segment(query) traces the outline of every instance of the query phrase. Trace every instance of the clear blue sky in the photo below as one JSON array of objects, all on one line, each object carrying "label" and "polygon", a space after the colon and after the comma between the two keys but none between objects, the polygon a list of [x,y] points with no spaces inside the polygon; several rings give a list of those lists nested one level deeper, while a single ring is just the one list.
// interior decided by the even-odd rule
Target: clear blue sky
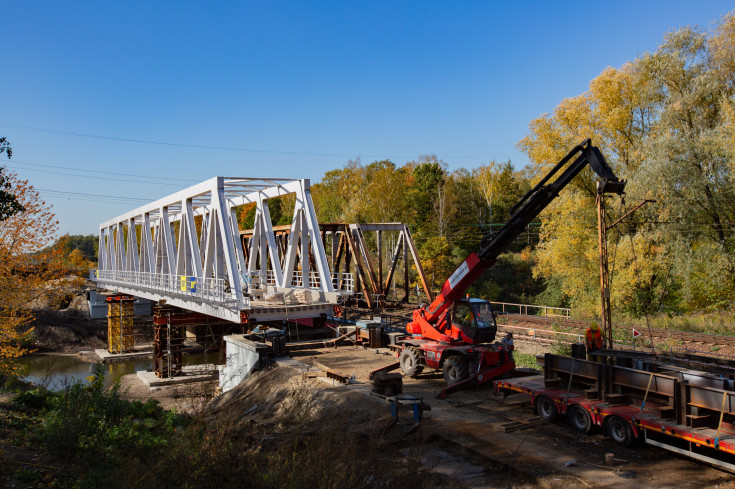
[{"label": "clear blue sky", "polygon": [[[422,154],[436,154],[453,168],[473,168],[494,159],[524,166],[528,160],[515,148],[533,118],[552,109],[564,98],[582,93],[598,73],[656,48],[665,33],[687,24],[706,28],[734,7],[732,2],[717,1],[515,2],[355,2],[342,0],[330,2],[90,2],[5,2],[3,6],[0,133],[12,141],[14,159],[0,162],[29,179],[53,205],[64,233],[96,234],[100,222],[214,175],[321,179],[324,173],[359,155],[364,163],[387,157],[400,165]],[[186,144],[219,149],[177,146]]]}]

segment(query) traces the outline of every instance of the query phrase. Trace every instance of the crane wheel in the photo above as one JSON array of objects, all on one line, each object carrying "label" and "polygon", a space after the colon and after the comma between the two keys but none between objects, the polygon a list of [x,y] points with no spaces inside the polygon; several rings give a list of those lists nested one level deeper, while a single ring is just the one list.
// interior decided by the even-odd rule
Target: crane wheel
[{"label": "crane wheel", "polygon": [[443,376],[447,384],[448,385],[452,385],[462,381],[468,378],[468,363],[466,359],[459,355],[452,355],[445,360],[442,367]]},{"label": "crane wheel", "polygon": [[402,372],[409,377],[414,377],[423,371],[423,365],[420,364],[420,356],[418,350],[412,346],[405,346],[401,352],[399,358],[399,362]]}]

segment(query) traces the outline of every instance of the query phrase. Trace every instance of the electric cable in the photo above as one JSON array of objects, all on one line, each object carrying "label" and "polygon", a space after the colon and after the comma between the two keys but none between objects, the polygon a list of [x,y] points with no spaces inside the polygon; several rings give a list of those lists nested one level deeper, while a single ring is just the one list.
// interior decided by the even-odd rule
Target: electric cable
[{"label": "electric cable", "polygon": [[[179,143],[168,142],[153,140],[100,135],[78,132],[33,127],[21,125],[4,123],[0,123],[0,126],[29,131],[69,136],[134,143],[186,148],[240,152],[264,154],[273,154],[303,156],[338,157],[355,158],[360,158],[360,154],[294,151],[270,150],[240,147],[236,147]],[[452,159],[487,159],[487,156],[465,155],[459,156],[443,156],[443,158]],[[395,158],[407,159],[412,158],[420,158],[422,154],[408,156],[392,156]],[[383,159],[389,158],[385,155],[372,155],[368,154],[363,157]]]}]

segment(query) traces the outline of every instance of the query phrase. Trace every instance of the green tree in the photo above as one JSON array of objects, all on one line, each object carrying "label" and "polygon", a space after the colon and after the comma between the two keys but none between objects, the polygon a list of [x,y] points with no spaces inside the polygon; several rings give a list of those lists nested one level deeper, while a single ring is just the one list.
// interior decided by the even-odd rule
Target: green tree
[{"label": "green tree", "polygon": [[413,214],[413,221],[420,226],[426,224],[435,225],[434,218],[434,202],[439,195],[439,188],[444,185],[446,173],[444,162],[437,159],[436,155],[422,156],[417,162],[410,162],[406,165],[410,170],[410,175],[409,182],[410,188],[407,198],[407,202]]},{"label": "green tree", "polygon": [[[632,313],[651,312],[653,307],[673,307],[674,289],[686,308],[722,307],[735,290],[733,249],[735,245],[729,223],[735,219],[735,195],[733,191],[733,143],[735,139],[733,101],[735,73],[735,20],[728,14],[711,34],[689,27],[668,34],[655,52],[646,54],[620,68],[608,68],[591,82],[589,91],[560,103],[552,114],[545,114],[532,122],[530,134],[518,144],[534,163],[532,175],[541,175],[571,147],[588,136],[599,146],[618,176],[629,179],[627,201],[636,203],[644,199],[655,199],[657,203],[644,208],[610,235],[613,266],[613,303]],[[545,213],[535,273],[546,280],[554,279],[577,306],[584,306],[591,315],[596,309],[598,287],[594,176],[588,171],[574,182]],[[608,205],[609,217],[617,217],[626,209]]]},{"label": "green tree", "polygon": [[[4,174],[4,167],[0,167],[0,222],[10,217],[15,214],[24,210],[23,206],[19,203],[17,198],[12,191],[9,180],[7,178]],[[6,137],[0,137],[0,154],[5,153],[9,160],[12,156],[12,147]]]},{"label": "green tree", "polygon": [[78,250],[84,260],[91,261],[97,261],[98,243],[98,237],[94,235],[70,235],[64,237],[59,241],[63,246],[65,254],[71,254],[73,251]]}]

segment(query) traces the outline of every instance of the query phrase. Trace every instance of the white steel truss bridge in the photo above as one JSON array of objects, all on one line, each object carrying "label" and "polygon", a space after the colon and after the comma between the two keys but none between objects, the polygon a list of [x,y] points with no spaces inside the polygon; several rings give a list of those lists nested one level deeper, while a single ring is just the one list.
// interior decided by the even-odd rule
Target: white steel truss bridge
[{"label": "white steel truss bridge", "polygon": [[[90,279],[100,287],[157,301],[163,300],[170,305],[239,323],[314,317],[333,313],[333,307],[353,292],[352,274],[346,273],[331,273],[311,196],[309,180],[215,177],[104,222],[100,225],[98,269],[90,271]],[[294,205],[290,239],[284,260],[280,259],[267,200],[290,195]],[[253,238],[245,255],[239,236],[238,211],[248,205],[254,208]]]}]

